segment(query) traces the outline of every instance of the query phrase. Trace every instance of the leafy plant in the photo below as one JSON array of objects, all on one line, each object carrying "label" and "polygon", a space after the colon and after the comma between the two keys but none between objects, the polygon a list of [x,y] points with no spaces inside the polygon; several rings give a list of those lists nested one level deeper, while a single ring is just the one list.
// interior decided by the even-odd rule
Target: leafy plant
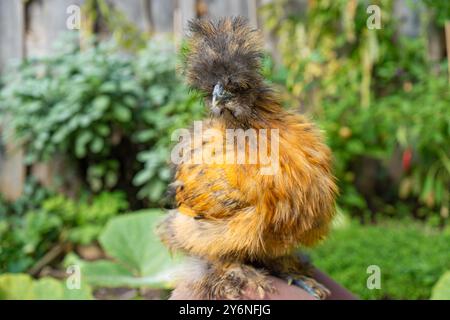
[{"label": "leafy plant", "polygon": [[427,6],[431,8],[436,15],[436,22],[441,25],[443,25],[450,20],[450,5],[447,1],[442,1],[424,0],[424,2]]},{"label": "leafy plant", "polygon": [[32,279],[28,274],[9,274],[7,273],[0,275],[0,300],[89,300],[93,298],[90,287],[87,285],[82,285],[80,289],[69,289],[64,282],[48,277],[37,280]]},{"label": "leafy plant", "polygon": [[8,201],[4,199],[0,192],[0,219],[4,216],[13,214],[17,216],[23,216],[27,212],[34,209],[38,208],[44,200],[51,196],[52,192],[44,187],[33,177],[29,177],[25,181],[22,192],[19,198],[12,202]]},{"label": "leafy plant", "polygon": [[61,195],[57,195],[47,198],[39,207],[28,211],[22,216],[13,214],[0,217],[0,240],[2,244],[0,248],[0,271],[19,272],[27,270],[54,250],[65,250],[64,245],[68,243],[75,244],[88,244],[96,240],[102,228],[110,218],[126,210],[128,205],[123,193],[118,192],[110,193],[104,192],[95,197],[91,201],[87,199],[76,201]]},{"label": "leafy plant", "polygon": [[138,161],[143,164],[142,169],[134,176],[133,183],[141,187],[138,196],[147,197],[153,202],[157,202],[163,194],[170,179],[169,162],[170,148],[173,144],[171,137],[174,130],[190,126],[193,120],[200,118],[203,113],[203,107],[198,93],[194,91],[188,91],[187,87],[181,82],[175,72],[177,62],[176,55],[170,50],[164,53],[156,52],[157,48],[154,44],[150,44],[147,48],[139,53],[136,65],[136,72],[137,76],[148,90],[145,98],[152,107],[142,114],[142,120],[146,123],[144,127],[133,135],[135,141],[153,146],[140,152],[137,156]]},{"label": "leafy plant", "polygon": [[136,50],[145,47],[146,41],[149,37],[145,33],[140,31],[138,27],[132,22],[128,20],[125,14],[121,11],[114,7],[114,5],[104,0],[87,0],[82,7],[82,15],[85,19],[81,25],[82,33],[87,37],[91,36],[95,32],[95,28],[99,25],[106,27],[116,41],[124,48],[131,50]]},{"label": "leafy plant", "polygon": [[[402,151],[402,164],[403,174],[399,186],[399,195],[401,199],[407,199],[414,195],[422,204],[438,213],[435,217],[444,220],[448,220],[449,215],[450,193],[448,187],[450,183],[450,150],[447,145],[450,138],[450,114],[447,109],[450,102],[450,93],[447,80],[442,74],[433,77],[423,74],[418,82],[411,84],[407,91],[403,90],[397,94],[388,96],[379,100],[378,109],[383,111],[390,118],[384,122],[390,124],[391,130],[385,130],[392,133],[396,143]],[[418,216],[423,216],[427,213],[419,211]]]},{"label": "leafy plant", "polygon": [[146,287],[161,288],[170,287],[172,274],[177,262],[171,257],[154,232],[157,224],[163,216],[159,210],[144,210],[111,219],[99,237],[100,243],[106,254],[114,260],[99,260],[92,262],[83,261],[73,255],[66,258],[65,265],[79,264],[84,278],[94,287]]},{"label": "leafy plant", "polygon": [[128,204],[123,193],[119,192],[103,192],[93,198],[91,202],[80,200],[72,200],[60,195],[51,198],[43,202],[42,206],[42,210],[50,216],[55,216],[61,218],[60,240],[64,241],[67,240],[76,244],[88,244],[97,239],[103,226],[109,221],[109,219],[128,209]]},{"label": "leafy plant", "polygon": [[68,45],[54,55],[40,59],[28,60],[11,73],[0,93],[0,110],[11,114],[10,132],[26,146],[27,155],[26,159],[28,164],[47,160],[59,153],[65,154],[70,163],[75,162],[74,170],[78,169],[92,191],[109,190],[117,186],[126,191],[134,207],[136,192],[140,198],[148,197],[154,204],[161,199],[169,177],[167,166],[171,133],[175,128],[184,127],[193,119],[201,114],[202,108],[195,94],[190,92],[181,83],[176,73],[176,55],[173,46],[168,42],[151,41],[137,56],[123,55],[113,43],[104,43],[81,50],[76,46]]},{"label": "leafy plant", "polygon": [[344,211],[364,219],[368,216],[372,221],[381,214],[426,218],[433,224],[442,224],[449,220],[449,197],[447,187],[449,182],[448,160],[450,156],[446,143],[450,138],[450,114],[446,111],[449,101],[447,80],[443,66],[437,68],[428,62],[424,51],[427,41],[423,34],[415,38],[403,36],[398,30],[392,2],[383,0],[372,2],[381,9],[382,30],[368,30],[367,25],[367,2],[358,0],[338,1],[312,1],[303,9],[298,1],[278,0],[265,5],[261,12],[267,29],[276,35],[282,64],[274,67],[277,78],[275,82],[280,83],[280,75],[284,75],[283,83],[287,89],[286,104],[310,114],[326,132],[328,143],[332,149],[335,161],[335,170],[339,183],[340,193],[339,204]]}]

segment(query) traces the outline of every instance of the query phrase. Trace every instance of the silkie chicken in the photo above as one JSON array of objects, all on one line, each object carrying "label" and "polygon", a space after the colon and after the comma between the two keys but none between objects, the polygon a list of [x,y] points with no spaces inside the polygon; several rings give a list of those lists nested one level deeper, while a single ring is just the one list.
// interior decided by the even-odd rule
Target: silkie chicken
[{"label": "silkie chicken", "polygon": [[[291,113],[283,109],[277,96],[265,81],[261,73],[262,43],[260,34],[248,25],[244,18],[222,18],[218,21],[196,20],[190,22],[185,72],[189,86],[203,93],[210,116],[201,122],[201,143],[186,142],[187,154],[194,157],[199,155],[208,161],[193,162],[185,159],[177,164],[174,182],[170,185],[175,193],[176,208],[170,211],[158,228],[158,232],[163,242],[173,251],[179,251],[190,257],[191,267],[187,268],[180,285],[198,299],[241,299],[247,290],[253,290],[262,298],[274,290],[268,275],[278,276],[301,287],[319,299],[325,298],[330,291],[310,277],[312,269],[309,264],[299,259],[296,250],[301,246],[311,246],[326,236],[335,210],[335,200],[337,189],[331,169],[331,153],[323,141],[319,130],[302,116]],[[242,147],[236,146],[227,149],[227,143],[223,143],[224,149],[231,151],[242,150],[247,157],[253,151],[262,151],[262,137],[267,137],[266,152],[277,151],[277,165],[271,174],[262,173],[261,157],[255,162],[210,161],[224,158],[217,150],[217,140],[225,137],[229,129],[243,133],[253,129],[259,142]],[[212,129],[219,135],[205,134]],[[276,149],[272,143],[276,137],[278,144]],[[271,134],[257,135],[265,130]]]}]

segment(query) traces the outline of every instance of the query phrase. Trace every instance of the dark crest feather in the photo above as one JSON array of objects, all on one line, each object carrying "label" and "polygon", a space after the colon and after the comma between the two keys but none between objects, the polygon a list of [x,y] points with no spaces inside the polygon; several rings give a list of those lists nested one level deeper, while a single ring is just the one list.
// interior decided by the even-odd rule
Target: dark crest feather
[{"label": "dark crest feather", "polygon": [[223,18],[215,21],[207,20],[193,20],[189,22],[189,52],[187,56],[187,78],[190,85],[206,92],[209,92],[212,86],[219,81],[223,83],[231,91],[238,91],[247,90],[260,84],[262,80],[260,72],[261,57],[262,57],[261,41],[259,33],[249,25],[246,19],[242,17],[237,17],[233,18]]}]

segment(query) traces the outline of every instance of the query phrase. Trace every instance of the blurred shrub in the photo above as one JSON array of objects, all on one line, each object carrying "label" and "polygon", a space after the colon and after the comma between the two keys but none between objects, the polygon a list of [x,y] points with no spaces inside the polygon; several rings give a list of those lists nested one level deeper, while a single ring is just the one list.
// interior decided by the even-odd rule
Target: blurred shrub
[{"label": "blurred shrub", "polygon": [[[351,213],[370,209],[398,215],[402,214],[397,202],[402,202],[405,207],[403,214],[429,218],[432,221],[448,221],[450,173],[450,151],[447,144],[450,139],[450,115],[448,108],[450,97],[447,80],[443,77],[424,76],[420,81],[410,85],[409,91],[400,90],[396,93],[377,99],[369,109],[352,107],[358,104],[357,99],[343,98],[324,103],[323,113],[320,117],[320,123],[327,134],[329,144],[334,152],[336,173],[339,178],[342,196],[340,200],[342,205]],[[425,206],[417,210],[417,201]],[[389,204],[397,205],[396,209],[390,209]],[[371,159],[377,160],[374,165]]]},{"label": "blurred shrub", "polygon": [[436,22],[443,26],[444,24],[450,20],[450,3],[447,1],[442,1],[424,0],[425,4],[432,9],[432,13],[436,15],[435,16]]},{"label": "blurred shrub", "polygon": [[0,219],[8,215],[12,215],[23,216],[27,211],[31,210],[36,209],[40,206],[43,201],[52,195],[52,192],[45,188],[33,177],[29,177],[25,181],[22,192],[19,198],[12,202],[8,201],[4,199],[2,194],[0,192]]},{"label": "blurred shrub", "polygon": [[27,270],[48,253],[53,248],[67,243],[76,244],[88,244],[96,240],[102,228],[110,218],[127,209],[128,204],[123,193],[117,192],[102,192],[91,200],[83,199],[75,201],[60,195],[51,196],[45,200],[38,206],[20,214],[13,212],[9,214],[0,216],[0,268],[0,272],[21,272]]},{"label": "blurred shrub", "polygon": [[[395,138],[395,142],[402,151],[401,166],[403,173],[399,186],[399,194],[402,199],[406,199],[411,196],[415,196],[429,208],[437,208],[441,218],[448,220],[449,214],[450,193],[448,187],[450,183],[450,149],[448,145],[450,138],[450,93],[448,81],[443,74],[431,76],[424,72],[416,83],[410,85],[407,90],[402,90],[397,93],[379,99],[376,107],[386,118],[385,123],[390,123],[391,130],[386,130]],[[382,120],[381,116],[374,120]],[[419,210],[418,215],[422,214]]]},{"label": "blurred shrub", "polygon": [[28,274],[2,274],[0,277],[0,300],[87,300],[93,298],[90,287],[84,284],[78,289],[69,289],[66,284],[67,283],[48,277],[42,278],[38,280],[33,280]]},{"label": "blurred shrub", "polygon": [[104,33],[109,33],[121,47],[132,52],[146,46],[146,40],[149,38],[147,33],[141,31],[137,25],[126,17],[126,14],[117,8],[112,3],[105,0],[85,0],[82,9],[83,23],[81,23],[81,32],[86,37],[92,36],[95,32]]},{"label": "blurred shrub", "polygon": [[263,7],[262,12],[267,28],[277,35],[282,63],[276,74],[275,82],[280,83],[280,75],[284,76],[284,83],[289,93],[286,104],[311,114],[324,130],[335,157],[335,169],[341,192],[339,204],[348,213],[365,218],[369,215],[372,220],[379,214],[406,215],[428,219],[433,224],[440,224],[449,220],[450,150],[447,145],[450,138],[450,114],[447,109],[450,102],[450,95],[444,66],[431,66],[426,60],[426,41],[425,37],[407,38],[399,34],[393,11],[393,2],[384,0],[372,2],[382,10],[382,30],[369,30],[366,24],[368,16],[366,2],[357,0],[339,1],[309,1],[307,10],[299,10],[299,1],[277,0]]},{"label": "blurred shrub", "polygon": [[79,244],[88,244],[96,240],[102,228],[111,218],[128,209],[128,204],[122,192],[102,192],[96,196],[89,202],[83,199],[74,201],[61,195],[56,196],[48,199],[42,203],[42,211],[50,216],[54,215],[61,219],[60,240],[64,241],[67,240],[72,243]]},{"label": "blurred shrub", "polygon": [[15,137],[26,145],[27,155],[26,159],[29,164],[48,159],[59,153],[65,154],[70,160],[75,160],[92,191],[107,190],[117,186],[127,191],[130,200],[134,200],[137,191],[140,198],[148,197],[154,204],[161,198],[170,175],[167,164],[172,129],[185,126],[194,118],[200,114],[202,109],[195,95],[182,85],[175,72],[176,55],[170,43],[150,42],[148,46],[136,56],[123,55],[113,44],[102,43],[82,51],[76,47],[67,45],[61,53],[37,60],[27,60],[14,72],[10,74],[1,93],[0,107],[11,115],[10,127]]},{"label": "blurred shrub", "polygon": [[[334,279],[356,294],[365,299],[378,299],[382,298],[395,299],[430,299],[432,288],[442,274],[447,270],[450,263],[450,252],[447,247],[450,242],[450,234],[445,234],[434,229],[421,227],[408,220],[403,221],[396,220],[392,222],[384,222],[377,226],[371,225],[361,225],[355,222],[348,226],[336,229],[326,241],[311,252],[315,265],[326,272]],[[366,271],[369,265],[378,265],[381,270],[381,289],[369,290],[366,285],[367,279],[370,275]]]}]

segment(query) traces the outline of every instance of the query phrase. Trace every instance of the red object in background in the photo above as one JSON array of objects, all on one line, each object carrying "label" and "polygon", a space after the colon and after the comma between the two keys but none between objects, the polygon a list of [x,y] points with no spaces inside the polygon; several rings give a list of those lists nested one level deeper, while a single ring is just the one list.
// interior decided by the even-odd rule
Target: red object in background
[{"label": "red object in background", "polygon": [[412,154],[412,150],[409,148],[403,152],[402,161],[402,166],[404,171],[408,171],[409,170],[411,166]]}]

